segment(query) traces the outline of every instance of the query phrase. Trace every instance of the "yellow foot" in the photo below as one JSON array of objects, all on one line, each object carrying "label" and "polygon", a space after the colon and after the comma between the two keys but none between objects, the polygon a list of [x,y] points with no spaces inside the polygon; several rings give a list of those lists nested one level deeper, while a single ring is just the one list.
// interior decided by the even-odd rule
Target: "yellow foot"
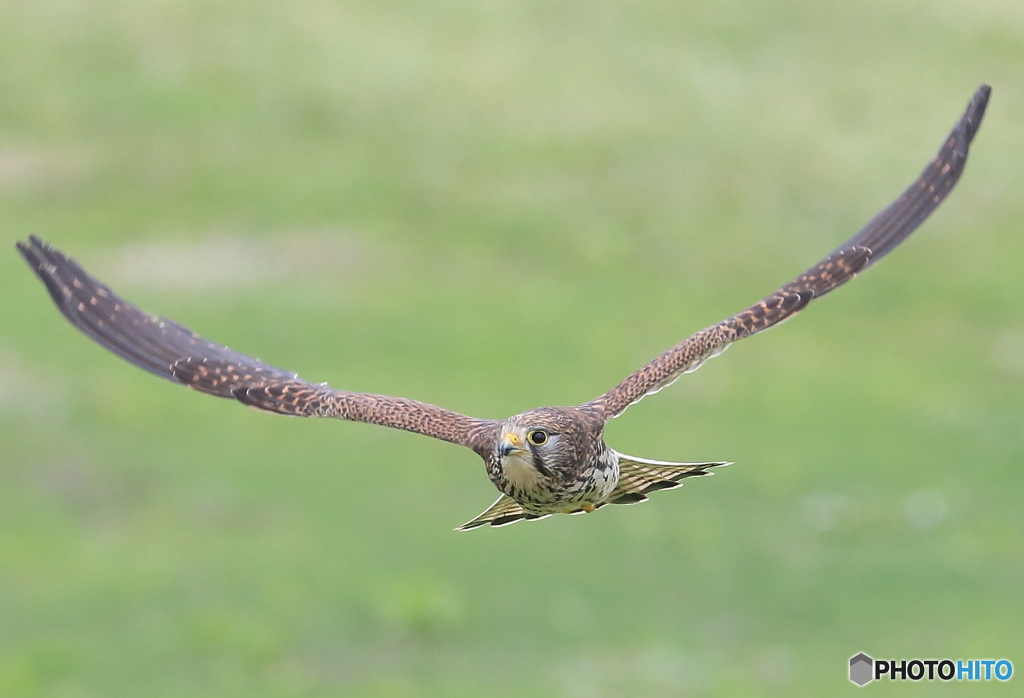
[{"label": "yellow foot", "polygon": [[595,506],[592,504],[585,504],[580,507],[584,512],[589,513],[593,512],[595,510]]}]

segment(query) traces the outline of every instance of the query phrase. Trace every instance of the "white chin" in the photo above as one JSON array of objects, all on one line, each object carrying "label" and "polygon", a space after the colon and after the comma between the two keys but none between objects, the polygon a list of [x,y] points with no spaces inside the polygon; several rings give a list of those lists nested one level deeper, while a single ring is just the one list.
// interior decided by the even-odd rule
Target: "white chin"
[{"label": "white chin", "polygon": [[510,483],[520,489],[536,489],[541,480],[541,476],[530,460],[522,455],[517,454],[506,456],[502,459],[503,472]]}]

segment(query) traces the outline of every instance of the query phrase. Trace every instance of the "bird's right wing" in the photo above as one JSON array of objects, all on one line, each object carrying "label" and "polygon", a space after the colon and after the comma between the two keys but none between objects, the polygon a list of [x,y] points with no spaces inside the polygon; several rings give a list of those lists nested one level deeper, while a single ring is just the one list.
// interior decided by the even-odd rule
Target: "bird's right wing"
[{"label": "bird's right wing", "polygon": [[981,85],[937,154],[913,184],[893,203],[877,215],[862,229],[819,263],[746,310],[692,335],[626,378],[610,391],[581,407],[606,420],[619,415],[630,405],[670,384],[682,374],[696,370],[703,362],[723,352],[731,343],[769,328],[795,315],[813,299],[822,296],[848,281],[886,255],[915,230],[949,193],[958,180],[964,168],[970,144],[981,123],[991,90],[988,85]]},{"label": "bird's right wing", "polygon": [[324,384],[310,383],[289,372],[206,339],[172,320],[151,315],[122,299],[54,247],[32,235],[28,243],[17,242],[18,249],[46,286],[60,312],[77,328],[105,348],[129,362],[156,375],[218,397],[229,398],[259,409],[292,416],[331,417],[386,426],[421,434],[468,447],[482,454],[495,443],[498,422],[473,418],[425,403],[403,398],[335,390]]}]

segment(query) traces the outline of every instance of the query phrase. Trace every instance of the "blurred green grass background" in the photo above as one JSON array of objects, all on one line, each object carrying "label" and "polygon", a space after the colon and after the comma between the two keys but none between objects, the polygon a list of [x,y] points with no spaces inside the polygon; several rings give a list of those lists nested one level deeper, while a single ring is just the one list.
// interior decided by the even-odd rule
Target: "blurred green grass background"
[{"label": "blurred green grass background", "polygon": [[[1009,0],[614,2],[566,0],[282,2],[44,0],[0,5],[0,410],[0,696],[822,696],[857,690],[846,679],[848,657],[1008,657],[1024,670],[1024,507],[1024,240],[1024,129],[1024,4]],[[171,386],[115,359],[70,328],[12,248],[32,231],[61,247],[131,300],[240,350],[339,387],[409,396],[486,418],[590,399],[684,336],[744,307],[819,259],[896,196],[921,170],[982,80],[995,92],[963,180],[948,202],[891,259],[779,330],[743,343],[609,425],[614,448],[654,459],[734,459],[736,465],[643,505],[465,534],[451,532],[496,497],[476,456],[444,443],[365,425],[271,417]],[[954,692],[959,685],[872,685],[878,695]]]}]

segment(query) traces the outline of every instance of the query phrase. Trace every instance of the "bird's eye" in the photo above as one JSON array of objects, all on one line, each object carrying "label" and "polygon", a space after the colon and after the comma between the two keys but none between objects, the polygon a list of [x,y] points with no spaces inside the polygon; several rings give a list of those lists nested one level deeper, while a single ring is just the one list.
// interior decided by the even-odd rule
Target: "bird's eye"
[{"label": "bird's eye", "polygon": [[548,433],[541,429],[536,429],[529,432],[527,436],[528,439],[531,444],[539,446],[547,442],[548,438]]}]

